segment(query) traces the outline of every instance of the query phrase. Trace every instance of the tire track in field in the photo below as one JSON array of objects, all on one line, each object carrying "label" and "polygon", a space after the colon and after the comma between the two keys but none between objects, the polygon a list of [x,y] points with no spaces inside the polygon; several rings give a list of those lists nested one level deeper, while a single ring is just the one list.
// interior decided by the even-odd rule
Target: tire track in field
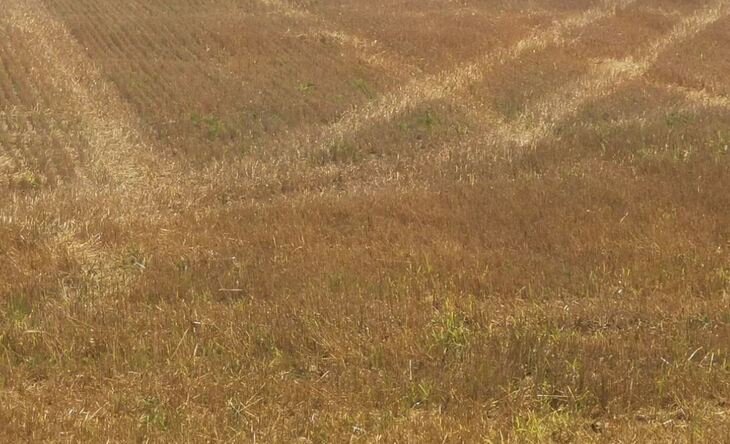
[{"label": "tire track in field", "polygon": [[[556,125],[577,113],[580,108],[589,102],[610,95],[626,82],[642,77],[651,69],[662,54],[671,47],[696,35],[713,23],[724,17],[728,11],[728,1],[722,0],[683,19],[666,35],[639,49],[636,54],[619,60],[604,59],[595,64],[587,74],[561,88],[555,93],[530,105],[513,121],[495,127],[494,136],[497,142],[513,142],[520,146],[527,146],[552,134]],[[713,102],[709,95],[695,93],[686,95],[705,102]],[[716,97],[714,101],[723,101]]]},{"label": "tire track in field", "polygon": [[[617,9],[624,8],[632,4],[635,0],[619,0],[568,17],[555,23],[546,30],[537,31],[508,48],[488,52],[471,61],[460,64],[456,68],[434,75],[430,75],[412,80],[393,92],[384,95],[362,107],[350,111],[336,122],[312,131],[296,131],[288,139],[279,143],[287,148],[292,148],[295,152],[324,149],[337,143],[369,126],[388,121],[425,102],[447,98],[462,94],[471,85],[483,80],[491,66],[510,62],[529,52],[540,51],[550,46],[563,44],[568,33],[588,26],[615,13]],[[280,4],[280,0],[264,0]]]}]

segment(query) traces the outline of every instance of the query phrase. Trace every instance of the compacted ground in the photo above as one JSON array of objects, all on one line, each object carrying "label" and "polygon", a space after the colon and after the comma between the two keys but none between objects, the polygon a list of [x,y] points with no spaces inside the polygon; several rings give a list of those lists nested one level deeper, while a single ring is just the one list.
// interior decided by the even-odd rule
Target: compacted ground
[{"label": "compacted ground", "polygon": [[2,441],[463,442],[723,442],[730,433],[730,0],[2,0],[0,7],[0,435]]}]

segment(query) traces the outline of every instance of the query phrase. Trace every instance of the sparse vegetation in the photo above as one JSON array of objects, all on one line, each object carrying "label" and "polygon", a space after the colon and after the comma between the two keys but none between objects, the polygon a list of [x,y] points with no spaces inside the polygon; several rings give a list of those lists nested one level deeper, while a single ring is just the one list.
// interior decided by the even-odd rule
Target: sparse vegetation
[{"label": "sparse vegetation", "polygon": [[667,0],[361,1],[3,0],[0,10],[0,438],[1,442],[79,441],[202,442],[725,442],[730,434],[730,156],[730,3],[726,0]]}]

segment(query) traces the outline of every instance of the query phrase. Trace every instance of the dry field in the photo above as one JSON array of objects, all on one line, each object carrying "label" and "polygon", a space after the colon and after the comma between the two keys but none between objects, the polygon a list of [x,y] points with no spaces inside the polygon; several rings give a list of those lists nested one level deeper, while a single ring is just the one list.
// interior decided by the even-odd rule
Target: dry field
[{"label": "dry field", "polygon": [[0,0],[0,442],[119,442],[730,442],[730,0]]}]

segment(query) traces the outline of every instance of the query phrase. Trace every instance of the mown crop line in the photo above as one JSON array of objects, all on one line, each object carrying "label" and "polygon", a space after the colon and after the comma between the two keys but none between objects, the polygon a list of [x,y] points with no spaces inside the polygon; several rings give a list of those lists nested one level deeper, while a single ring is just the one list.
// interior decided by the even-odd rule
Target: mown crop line
[{"label": "mown crop line", "polygon": [[[362,109],[353,111],[334,124],[324,129],[318,138],[320,147],[331,145],[362,129],[366,126],[388,121],[408,110],[427,102],[451,97],[457,95],[484,78],[488,70],[499,64],[503,64],[518,59],[527,52],[540,51],[552,45],[564,45],[564,36],[567,32],[587,26],[614,13],[615,8],[593,8],[576,16],[572,16],[543,31],[538,31],[510,47],[490,52],[450,70],[411,81],[395,92],[384,96]],[[623,8],[634,1],[633,0],[619,2]]]},{"label": "mown crop line", "polygon": [[[158,218],[164,211],[163,201],[186,175],[177,170],[177,166],[169,161],[158,158],[139,125],[138,118],[119,94],[87,56],[84,50],[65,27],[53,17],[42,2],[35,0],[9,0],[3,5],[6,13],[0,18],[26,40],[36,69],[43,69],[53,86],[66,100],[66,106],[79,121],[79,135],[89,143],[84,165],[75,165],[78,179],[64,186],[43,191],[28,204],[38,208],[63,196],[78,198],[106,199],[107,205],[122,201],[127,210],[114,211],[115,216],[125,221],[135,220],[137,214],[143,214],[150,219]],[[119,281],[127,279],[124,271],[118,267],[120,252],[80,231],[84,225],[82,220],[74,218],[60,222],[65,228],[49,238],[49,248],[64,252],[84,270],[101,269],[104,280]]]},{"label": "mown crop line", "polygon": [[46,72],[57,90],[68,96],[69,103],[80,118],[82,135],[90,142],[89,164],[96,179],[89,187],[98,188],[101,180],[113,189],[126,193],[128,198],[148,197],[144,189],[153,184],[157,177],[164,176],[161,171],[172,167],[169,162],[159,162],[136,121],[134,113],[121,98],[116,90],[86,56],[84,50],[78,44],[63,25],[55,20],[40,2],[34,0],[24,1],[8,1],[8,23],[27,36],[31,48],[37,55],[38,63],[44,63]]},{"label": "mown crop line", "polygon": [[[320,151],[334,145],[370,125],[390,121],[408,110],[428,101],[464,95],[470,86],[484,78],[490,68],[499,63],[506,63],[525,54],[555,45],[562,45],[566,34],[583,28],[599,20],[612,16],[618,10],[632,4],[635,0],[626,0],[603,5],[565,18],[547,29],[536,31],[513,46],[486,53],[468,62],[461,63],[455,68],[409,81],[397,89],[375,99],[364,106],[353,109],[335,123],[314,128],[308,127],[288,132],[284,136],[258,148],[269,160],[269,167],[305,162],[311,157],[311,153]],[[248,158],[224,164],[214,163],[201,173],[200,183],[206,182],[205,178],[215,177],[218,182],[225,177],[238,181],[240,171],[245,171],[250,162]],[[318,168],[324,175],[329,168],[341,169],[343,165],[330,165]],[[489,123],[499,127],[498,116],[493,115],[495,122]],[[387,182],[398,181],[396,177]]]},{"label": "mown crop line", "polygon": [[[568,17],[546,30],[536,32],[512,46],[490,52],[473,61],[435,75],[429,75],[409,82],[397,89],[395,93],[383,96],[363,108],[352,110],[337,122],[318,131],[319,136],[302,138],[298,133],[297,139],[315,143],[322,139],[320,147],[332,144],[359,130],[370,122],[386,121],[410,108],[416,107],[423,102],[445,98],[463,91],[470,85],[479,81],[485,74],[484,70],[495,62],[503,64],[516,59],[528,52],[543,50],[552,45],[561,45],[565,43],[564,35],[573,30],[582,28],[615,13],[619,9],[628,7],[635,0],[626,0],[617,2],[604,2],[604,6],[591,9],[583,13]],[[398,74],[420,72],[419,68],[385,51],[379,51],[373,55],[366,56],[366,60]],[[322,28],[314,31],[334,38],[341,42],[357,49],[371,48],[375,50],[375,44],[367,40],[341,30],[334,30],[330,28]],[[293,6],[282,0],[260,0],[265,4],[271,5],[291,16],[309,19],[323,24],[322,19],[316,15]],[[460,101],[474,101],[463,94],[458,94]]]},{"label": "mown crop line", "polygon": [[312,151],[320,151],[336,144],[369,126],[387,122],[423,103],[448,98],[466,91],[468,87],[482,80],[490,69],[497,65],[514,60],[529,52],[539,51],[553,45],[564,45],[567,33],[580,29],[614,14],[620,9],[629,6],[635,0],[622,0],[617,2],[606,2],[601,6],[567,17],[544,30],[538,30],[510,47],[489,51],[470,61],[462,63],[451,69],[417,78],[407,82],[391,92],[382,95],[363,106],[354,108],[346,113],[336,122],[318,127],[307,127],[292,131],[272,143],[271,147],[262,147],[261,151],[271,154],[284,152],[285,156],[297,158],[309,156]]},{"label": "mown crop line", "polygon": [[663,53],[675,44],[685,40],[703,31],[706,27],[722,18],[727,12],[726,2],[721,1],[709,8],[704,9],[683,20],[667,35],[639,49],[635,54],[619,60],[611,59],[604,59],[593,65],[587,74],[561,88],[557,92],[542,100],[533,103],[514,120],[502,126],[496,126],[496,140],[502,143],[513,143],[519,146],[526,146],[541,140],[551,134],[556,124],[575,114],[586,103],[609,95],[626,82],[643,77],[651,68]]}]

